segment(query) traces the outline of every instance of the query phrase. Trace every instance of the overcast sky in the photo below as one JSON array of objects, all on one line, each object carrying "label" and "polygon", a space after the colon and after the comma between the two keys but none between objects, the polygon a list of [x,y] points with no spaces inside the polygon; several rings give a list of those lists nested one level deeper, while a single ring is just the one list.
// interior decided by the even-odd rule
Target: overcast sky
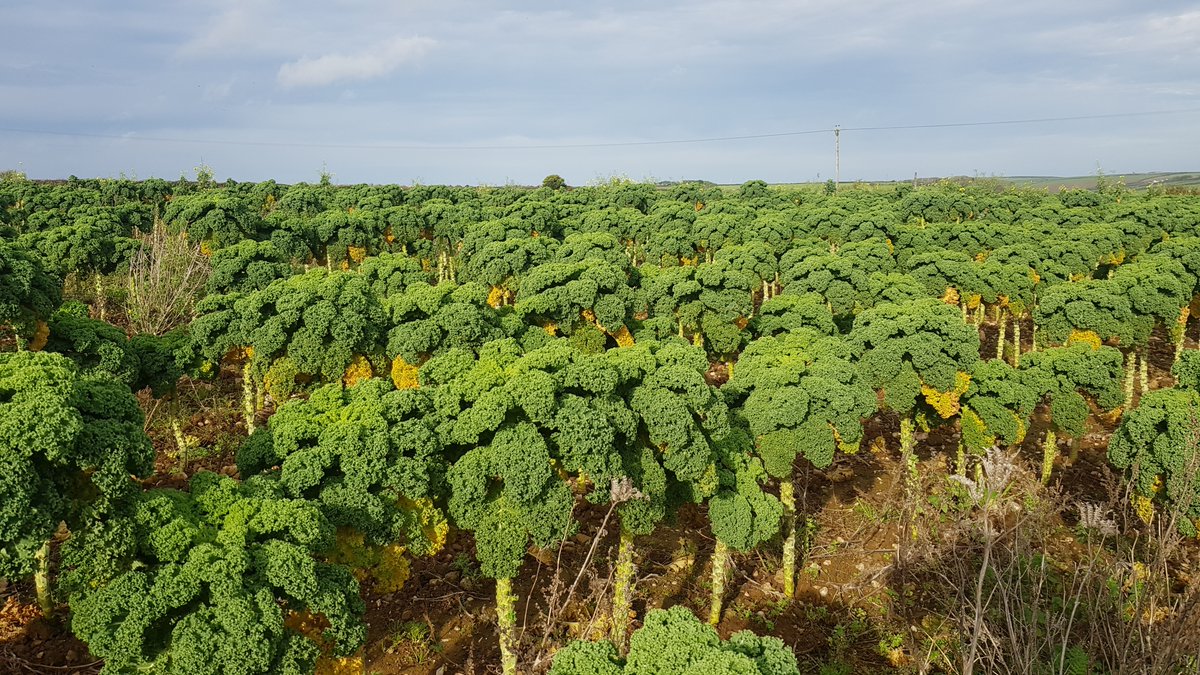
[{"label": "overcast sky", "polygon": [[1058,175],[1200,169],[1200,9],[1194,1],[1028,0],[926,0],[921,2],[809,0],[572,1],[505,3],[476,0],[145,0],[6,1],[0,15],[0,169],[16,168],[33,177],[178,177],[205,163],[219,179],[316,181],[324,167],[338,183],[532,184],[555,172],[576,186],[612,176],[657,180],[702,179],[735,183],[755,178],[776,182],[824,180],[835,172],[832,133],[704,143],[582,148],[445,149],[449,146],[577,145],[737,136],[845,127],[935,124],[1190,109],[1180,114],[1051,123],[885,131],[845,131],[840,138],[842,180],[954,175]]}]

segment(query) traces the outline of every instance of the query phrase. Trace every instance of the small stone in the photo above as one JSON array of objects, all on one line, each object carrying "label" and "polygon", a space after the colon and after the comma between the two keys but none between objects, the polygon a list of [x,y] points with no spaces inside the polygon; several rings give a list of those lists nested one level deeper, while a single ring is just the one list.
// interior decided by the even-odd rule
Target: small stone
[{"label": "small stone", "polygon": [[820,587],[818,591],[819,595],[822,597],[826,597],[828,594],[828,588],[826,587]]},{"label": "small stone", "polygon": [[587,534],[579,533],[575,535],[574,539],[577,543],[581,544],[585,544],[590,542],[590,538]]},{"label": "small stone", "polygon": [[454,570],[447,572],[444,576],[446,580],[451,583],[456,583],[461,578],[461,574],[458,570]]}]

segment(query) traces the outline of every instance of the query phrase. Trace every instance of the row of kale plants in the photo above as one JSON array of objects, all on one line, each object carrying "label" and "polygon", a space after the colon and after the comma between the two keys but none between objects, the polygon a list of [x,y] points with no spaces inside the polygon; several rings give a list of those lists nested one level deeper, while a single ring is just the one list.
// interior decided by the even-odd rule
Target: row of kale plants
[{"label": "row of kale plants", "polygon": [[[136,191],[97,205],[94,185],[6,188],[0,315],[13,351],[0,360],[0,452],[4,452],[0,576],[34,575],[50,610],[49,543],[65,523],[57,593],[72,604],[72,627],[113,672],[145,666],[187,672],[309,672],[320,654],[351,655],[365,641],[359,583],[387,592],[404,583],[410,557],[437,552],[451,527],[472,532],[482,573],[494,578],[503,668],[516,670],[514,580],[530,545],[551,546],[574,531],[580,501],[612,506],[619,520],[610,648],[572,648],[572,658],[617,661],[628,645],[635,544],[688,503],[704,505],[715,540],[710,620],[719,621],[730,552],[781,546],[784,594],[795,592],[795,467],[798,457],[821,467],[865,444],[862,422],[882,409],[899,416],[901,462],[915,470],[914,429],[958,425],[958,472],[987,447],[1021,444],[1036,414],[1047,420],[1042,474],[1048,481],[1061,439],[1081,437],[1093,409],[1121,413],[1109,460],[1132,473],[1142,498],[1200,505],[1183,456],[1200,374],[1195,354],[1181,349],[1200,268],[1194,203],[1135,195],[979,193],[949,187],[827,195],[782,192],[752,182],[731,196],[696,184],[663,193],[634,184],[573,191],[251,185],[184,186],[157,199]],[[214,274],[189,327],[161,336],[126,334],[62,299],[62,274],[97,275],[116,270],[153,213],[210,254]],[[204,377],[231,365],[241,370],[249,437],[237,457],[240,479],[197,473],[188,492],[140,489],[153,459],[133,390],[170,398],[181,375]],[[1146,348],[1156,328],[1175,340],[1177,387],[1149,393]],[[780,646],[747,638],[720,653],[771,673]],[[995,335],[996,349],[980,357],[980,335]],[[92,249],[110,267],[81,263]],[[1140,362],[1142,397],[1132,395]]]}]

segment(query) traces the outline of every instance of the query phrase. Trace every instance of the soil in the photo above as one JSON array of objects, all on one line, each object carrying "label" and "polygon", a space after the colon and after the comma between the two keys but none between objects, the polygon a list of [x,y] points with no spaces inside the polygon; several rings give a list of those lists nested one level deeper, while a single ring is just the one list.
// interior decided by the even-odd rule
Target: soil
[{"label": "soil", "polygon": [[84,644],[77,640],[64,624],[62,615],[46,620],[34,600],[33,584],[12,584],[0,587],[0,672],[13,674],[26,673],[44,674],[49,673],[77,674],[81,675],[98,673],[103,664],[91,656]]}]

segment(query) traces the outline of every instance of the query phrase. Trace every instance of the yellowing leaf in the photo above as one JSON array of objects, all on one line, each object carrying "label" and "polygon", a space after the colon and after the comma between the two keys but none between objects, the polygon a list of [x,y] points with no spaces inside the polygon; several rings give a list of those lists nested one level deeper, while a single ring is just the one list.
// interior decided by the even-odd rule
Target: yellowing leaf
[{"label": "yellowing leaf", "polygon": [[1102,346],[1102,341],[1098,334],[1093,331],[1087,331],[1073,330],[1066,341],[1067,346],[1077,343],[1083,343],[1091,346],[1093,350],[1097,350]]},{"label": "yellowing leaf", "polygon": [[374,375],[371,364],[364,355],[355,355],[352,359],[351,363],[347,368],[342,378],[343,382],[346,387],[352,387],[364,380],[369,379]]},{"label": "yellowing leaf", "polygon": [[397,356],[392,363],[390,375],[396,389],[411,389],[419,387],[419,381],[418,376],[419,368],[414,365],[408,364],[402,356]]},{"label": "yellowing leaf", "polygon": [[1153,503],[1150,498],[1140,495],[1136,495],[1133,499],[1134,510],[1136,514],[1145,524],[1150,525],[1152,522],[1154,514],[1154,508]]},{"label": "yellowing leaf", "polygon": [[512,291],[500,286],[492,286],[487,297],[487,304],[494,308],[498,308],[507,304],[511,304],[512,296]]},{"label": "yellowing leaf", "polygon": [[28,351],[41,351],[46,346],[50,332],[47,322],[37,321],[34,335],[27,345]]},{"label": "yellowing leaf", "polygon": [[236,347],[232,348],[224,355],[222,360],[229,363],[237,364],[244,363],[245,361],[253,358],[254,352],[253,347],[248,346],[246,347]]},{"label": "yellowing leaf", "polygon": [[962,372],[957,372],[955,378],[955,385],[952,390],[943,392],[924,384],[921,385],[921,391],[926,401],[943,419],[947,419],[958,413],[960,408],[960,397],[967,391],[971,379],[969,374]]},{"label": "yellowing leaf", "polygon": [[947,305],[957,305],[960,299],[960,295],[957,289],[952,286],[948,286],[940,300]]},{"label": "yellowing leaf", "polygon": [[365,671],[364,655],[361,651],[357,654],[348,657],[336,658],[325,655],[318,658],[314,675],[362,675]]},{"label": "yellowing leaf", "polygon": [[[444,545],[449,531],[449,524],[444,514],[427,498],[412,500],[401,496],[398,503],[404,511],[416,515],[424,541],[420,546],[424,555],[433,555],[439,552]],[[417,542],[410,542],[413,548],[418,548]]]},{"label": "yellowing leaf", "polygon": [[634,345],[634,338],[627,326],[623,325],[612,335],[619,347],[628,347]]},{"label": "yellowing leaf", "polygon": [[379,593],[393,593],[401,590],[411,574],[411,567],[408,559],[405,555],[406,549],[402,546],[394,544],[382,548],[379,556],[379,560],[372,570],[372,576],[374,580],[374,592]]}]

